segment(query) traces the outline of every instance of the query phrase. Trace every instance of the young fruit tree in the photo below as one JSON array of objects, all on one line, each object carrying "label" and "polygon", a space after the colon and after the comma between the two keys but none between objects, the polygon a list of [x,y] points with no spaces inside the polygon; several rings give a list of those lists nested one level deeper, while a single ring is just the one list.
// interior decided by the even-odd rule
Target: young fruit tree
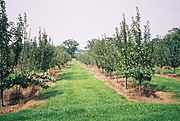
[{"label": "young fruit tree", "polygon": [[17,24],[17,27],[14,28],[8,21],[7,15],[6,12],[5,1],[2,0],[0,4],[0,82],[1,100],[2,106],[4,106],[3,97],[3,91],[13,86],[14,81],[11,80],[11,74],[14,68],[18,63],[18,59],[19,60],[22,48],[23,27],[22,17],[20,16],[19,15],[19,20]]},{"label": "young fruit tree", "polygon": [[150,29],[149,22],[146,23],[144,30],[144,37],[141,36],[143,35],[142,32],[140,22],[140,15],[138,7],[136,9],[137,15],[135,16],[135,20],[133,17],[132,22],[132,30],[134,41],[134,53],[132,61],[133,61],[134,65],[133,64],[134,68],[132,71],[132,75],[139,83],[139,92],[141,89],[141,84],[145,81],[151,81],[152,76],[154,73],[153,66],[153,47],[150,42]]},{"label": "young fruit tree", "polygon": [[125,14],[123,14],[123,19],[121,23],[120,22],[121,27],[120,25],[120,32],[117,27],[116,30],[116,37],[115,42],[117,47],[118,47],[120,54],[121,57],[119,61],[121,62],[121,66],[117,67],[117,71],[119,71],[123,78],[124,77],[125,79],[125,87],[127,90],[128,86],[128,79],[130,76],[130,72],[132,68],[132,60],[131,56],[132,52],[132,44],[131,46],[132,41],[130,37],[131,34],[128,26],[126,23]]}]

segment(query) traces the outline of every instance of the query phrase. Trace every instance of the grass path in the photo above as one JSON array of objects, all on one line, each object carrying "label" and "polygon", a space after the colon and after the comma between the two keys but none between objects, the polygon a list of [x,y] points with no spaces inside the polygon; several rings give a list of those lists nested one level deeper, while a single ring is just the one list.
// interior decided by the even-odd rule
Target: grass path
[{"label": "grass path", "polygon": [[125,100],[123,96],[119,95],[114,91],[107,86],[104,82],[97,79],[86,69],[81,66],[77,61],[73,61],[71,65],[61,74],[59,76],[57,83],[49,89],[42,91],[39,95],[40,99],[45,101],[44,105],[38,106],[34,106],[30,109],[23,110],[19,112],[4,115],[0,115],[0,121],[15,121],[20,120],[25,121],[23,120],[42,121],[46,120],[49,121],[58,121],[62,120],[63,121],[72,120],[83,121],[90,120],[107,121],[111,120],[112,121],[145,121],[143,120],[152,121],[164,121],[168,120],[179,121],[180,117],[180,105],[174,104],[168,105],[148,103],[129,102]]}]

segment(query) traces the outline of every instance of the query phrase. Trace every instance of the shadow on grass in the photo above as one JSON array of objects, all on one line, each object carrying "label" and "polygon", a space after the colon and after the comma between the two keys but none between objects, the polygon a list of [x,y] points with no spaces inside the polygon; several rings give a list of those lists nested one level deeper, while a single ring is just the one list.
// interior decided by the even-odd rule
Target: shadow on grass
[{"label": "shadow on grass", "polygon": [[64,91],[58,90],[52,90],[50,91],[46,91],[41,93],[37,96],[36,100],[42,100],[46,99],[57,96],[58,95],[60,95],[64,93]]},{"label": "shadow on grass", "polygon": [[62,73],[58,75],[58,80],[57,78],[58,81],[65,80],[70,80],[71,79],[73,74],[75,73],[72,72],[66,72]]},{"label": "shadow on grass", "polygon": [[88,75],[87,77],[86,75],[74,72],[66,72],[59,74],[59,75],[57,79],[57,81],[58,81],[67,80],[65,81],[70,80],[84,80],[88,79]]},{"label": "shadow on grass", "polygon": [[67,68],[72,68],[73,65],[71,64],[66,67]]}]

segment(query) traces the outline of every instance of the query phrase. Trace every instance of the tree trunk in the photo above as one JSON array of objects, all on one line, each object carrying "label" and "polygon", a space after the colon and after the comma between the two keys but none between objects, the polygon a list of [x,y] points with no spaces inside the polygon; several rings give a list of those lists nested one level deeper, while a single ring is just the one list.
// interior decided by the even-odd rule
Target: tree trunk
[{"label": "tree trunk", "polygon": [[3,92],[3,89],[1,89],[1,101],[2,107],[6,106],[4,104]]},{"label": "tree trunk", "polygon": [[161,64],[160,69],[161,67],[161,71],[162,73],[162,68],[163,66]]},{"label": "tree trunk", "polygon": [[125,87],[127,90],[128,88],[128,84],[127,83],[128,79],[126,75],[125,80],[125,84],[126,82]]},{"label": "tree trunk", "polygon": [[176,74],[175,70],[175,66],[173,69],[173,73]]},{"label": "tree trunk", "polygon": [[19,104],[21,104],[21,96],[20,98],[21,94],[20,91],[21,93],[21,86],[19,84],[18,96],[19,100]]},{"label": "tree trunk", "polygon": [[31,98],[34,94],[35,92],[35,85],[33,85],[30,95]]},{"label": "tree trunk", "polygon": [[16,93],[17,95],[19,90],[18,85],[16,85]]},{"label": "tree trunk", "polygon": [[61,66],[59,64],[58,66],[59,70],[61,70]]},{"label": "tree trunk", "polygon": [[139,96],[141,96],[141,80],[139,80]]}]

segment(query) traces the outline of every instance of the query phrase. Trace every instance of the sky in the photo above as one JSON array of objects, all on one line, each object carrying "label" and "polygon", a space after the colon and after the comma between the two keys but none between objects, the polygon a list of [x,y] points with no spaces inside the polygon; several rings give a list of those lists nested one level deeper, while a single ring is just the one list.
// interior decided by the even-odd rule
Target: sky
[{"label": "sky", "polygon": [[152,38],[158,35],[162,36],[166,34],[168,30],[172,29],[174,27],[180,27],[180,0],[5,0],[8,17],[10,21],[17,22],[18,15],[26,12],[28,17],[28,21],[31,31],[31,36],[38,36],[39,27],[45,28],[47,33],[52,38],[54,45],[60,45],[65,40],[70,39],[74,39],[80,44],[79,47],[82,48],[86,46],[88,40],[95,38],[101,38],[104,33],[108,37],[112,37],[115,32],[115,27],[119,27],[122,19],[122,14],[125,13],[126,19],[128,24],[130,25],[132,16],[135,16],[136,12],[136,6],[138,6],[140,10],[141,16],[141,23],[142,27],[148,19],[150,22],[150,26]]}]

